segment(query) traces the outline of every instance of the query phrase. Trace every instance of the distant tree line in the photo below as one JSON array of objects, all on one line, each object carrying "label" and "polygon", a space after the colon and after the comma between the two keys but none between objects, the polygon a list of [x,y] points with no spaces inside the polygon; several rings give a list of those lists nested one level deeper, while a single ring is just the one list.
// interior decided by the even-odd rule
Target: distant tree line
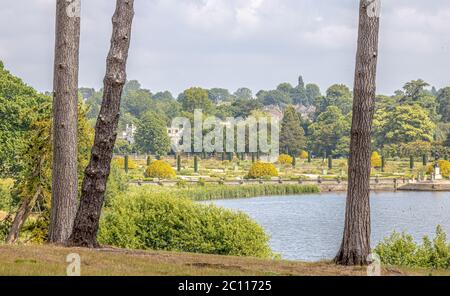
[{"label": "distant tree line", "polygon": [[[159,154],[164,155],[170,152],[170,142],[167,136],[166,128],[174,117],[182,116],[192,119],[194,109],[202,109],[204,114],[217,116],[222,119],[229,117],[240,117],[245,118],[251,115],[263,115],[272,109],[279,108],[284,112],[285,116],[282,121],[282,131],[280,137],[280,148],[284,153],[295,154],[303,150],[308,151],[317,156],[331,155],[335,157],[345,157],[349,155],[350,130],[352,114],[353,94],[348,86],[341,84],[332,85],[323,94],[316,84],[305,84],[301,75],[295,87],[288,83],[281,83],[275,90],[260,90],[255,96],[249,88],[240,88],[234,92],[221,88],[206,89],[195,87],[187,89],[175,97],[168,91],[155,93],[143,88],[138,81],[132,80],[127,82],[123,92],[119,130],[123,131],[127,125],[132,124],[138,128],[136,142],[133,146],[122,140],[117,141],[115,152],[124,154],[134,152]],[[392,96],[377,95],[373,139],[373,149],[386,156],[393,157],[402,157],[412,155],[431,154],[434,150],[445,154],[450,143],[450,86],[438,90],[422,80],[418,79],[407,83]],[[102,92],[87,88],[80,88],[80,94],[89,106],[88,119],[94,124],[100,108]],[[309,107],[307,112],[298,111],[298,106]]]}]

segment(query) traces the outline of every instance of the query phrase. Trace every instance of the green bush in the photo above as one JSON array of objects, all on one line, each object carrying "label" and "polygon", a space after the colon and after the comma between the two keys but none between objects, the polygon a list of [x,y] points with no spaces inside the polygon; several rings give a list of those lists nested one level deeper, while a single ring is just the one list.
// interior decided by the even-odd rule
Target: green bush
[{"label": "green bush", "polygon": [[106,209],[101,221],[101,226],[98,238],[100,243],[125,248],[192,252],[199,253],[256,257],[267,258],[272,257],[272,253],[268,245],[268,238],[261,227],[250,219],[247,215],[211,206],[197,204],[190,200],[176,197],[170,194],[158,193],[141,190],[137,190],[136,192],[118,197],[111,201],[111,205]]},{"label": "green bush", "polygon": [[115,164],[114,163],[111,165],[111,169],[110,174],[108,180],[107,187],[105,195],[105,204],[108,205],[109,201],[109,200],[113,199],[116,195],[123,193],[127,191],[129,187],[126,173]]},{"label": "green bush", "polygon": [[6,216],[8,217],[2,218],[0,216],[0,245],[5,242],[6,239],[8,235],[10,229],[12,225],[12,219],[10,216]]},{"label": "green bush", "polygon": [[431,241],[427,236],[423,238],[423,241],[421,245],[415,243],[411,235],[394,233],[390,237],[385,239],[382,243],[378,244],[374,251],[379,255],[383,264],[389,265],[424,268],[445,269],[450,268],[450,245],[447,241],[446,235],[441,226],[438,226],[436,230],[436,237]]},{"label": "green bush", "polygon": [[13,203],[13,199],[11,193],[12,188],[15,182],[11,179],[0,179],[0,211],[9,211],[11,208]]}]

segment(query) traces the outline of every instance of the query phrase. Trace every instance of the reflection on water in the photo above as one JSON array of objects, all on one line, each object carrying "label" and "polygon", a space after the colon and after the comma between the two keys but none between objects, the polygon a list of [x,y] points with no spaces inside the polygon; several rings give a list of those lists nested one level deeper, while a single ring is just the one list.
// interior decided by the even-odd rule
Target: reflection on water
[{"label": "reflection on water", "polygon": [[[223,207],[242,211],[248,214],[262,226],[271,237],[271,246],[274,252],[281,254],[284,259],[315,261],[323,259],[332,259],[338,250],[342,237],[345,207],[345,193],[327,193],[295,196],[286,196],[262,197],[249,199],[227,200],[214,201],[213,203]],[[372,193],[371,205],[372,217],[372,246],[394,231],[401,232],[405,231],[419,240],[425,235],[434,235],[436,226],[440,224],[449,235],[450,233],[450,193],[446,192],[439,193],[423,192],[384,192],[380,193]]]}]

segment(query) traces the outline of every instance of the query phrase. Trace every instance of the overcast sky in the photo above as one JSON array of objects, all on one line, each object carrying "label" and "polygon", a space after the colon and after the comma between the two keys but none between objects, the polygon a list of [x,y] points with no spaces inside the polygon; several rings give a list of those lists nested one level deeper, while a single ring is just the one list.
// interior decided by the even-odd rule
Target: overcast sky
[{"label": "overcast sky", "polygon": [[[289,82],[295,85],[299,74],[303,75],[305,81],[319,84],[324,91],[332,83],[344,83],[352,87],[356,46],[358,9],[358,0],[135,0],[136,16],[133,29],[132,45],[128,67],[128,79],[138,79],[144,87],[153,91],[170,90],[176,95],[184,89],[192,86],[228,88],[232,91],[245,85],[255,91],[275,88],[280,82]],[[409,80],[421,78],[438,87],[450,85],[450,0],[383,0],[380,40],[378,83],[378,93],[390,94]],[[0,16],[0,58],[11,72],[23,78],[25,82],[42,91],[52,89],[52,72],[54,37],[55,0],[31,0],[3,1]],[[111,32],[111,18],[116,2],[112,0],[82,0],[82,21],[80,62],[80,86],[101,87]]]}]

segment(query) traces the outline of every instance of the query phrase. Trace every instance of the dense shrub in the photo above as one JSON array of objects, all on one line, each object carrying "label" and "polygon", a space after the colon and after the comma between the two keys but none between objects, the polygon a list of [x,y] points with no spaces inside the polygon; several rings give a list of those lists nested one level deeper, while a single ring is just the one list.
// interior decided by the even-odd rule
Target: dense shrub
[{"label": "dense shrub", "polygon": [[142,190],[138,190],[132,194],[118,197],[112,201],[111,206],[106,209],[101,221],[101,228],[98,236],[100,243],[124,248],[178,251],[213,254],[257,257],[266,258],[271,257],[272,253],[268,245],[268,238],[261,227],[250,219],[247,215],[211,206],[197,204],[190,200],[176,197],[166,194],[159,194]]},{"label": "dense shrub", "polygon": [[445,233],[439,225],[436,230],[436,237],[432,240],[425,236],[421,245],[416,244],[411,235],[394,233],[388,238],[387,238],[375,248],[375,252],[379,255],[383,264],[390,265],[413,267],[430,268],[441,268],[446,269],[450,268],[450,246],[447,242]]},{"label": "dense shrub", "polygon": [[147,167],[146,172],[147,176],[151,178],[169,179],[173,178],[177,175],[176,174],[174,170],[170,165],[170,164],[162,160],[158,160],[151,163],[151,165]]},{"label": "dense shrub", "polygon": [[274,177],[278,176],[278,172],[273,164],[270,163],[256,162],[251,167],[248,174],[248,177],[251,178],[255,179],[260,178]]},{"label": "dense shrub", "polygon": [[[113,159],[113,164],[115,164],[118,168],[123,169],[125,169],[125,158],[123,157],[117,157]],[[138,167],[136,163],[130,158],[128,160],[128,169],[137,169]]]},{"label": "dense shrub", "polygon": [[[447,177],[445,178],[450,178],[450,162],[445,160],[440,160],[439,162],[438,160],[438,165],[439,165],[442,176]],[[434,172],[434,165],[429,165],[427,168],[427,173],[430,174]]]},{"label": "dense shrub", "polygon": [[286,154],[281,154],[278,158],[278,163],[282,165],[292,165],[293,161],[293,157],[290,156]]},{"label": "dense shrub", "polygon": [[0,211],[9,211],[12,205],[12,198],[11,191],[14,184],[14,180],[10,179],[0,179]]},{"label": "dense shrub", "polygon": [[129,188],[127,177],[126,173],[115,164],[113,163],[111,166],[110,174],[108,180],[105,196],[105,202],[107,206],[109,202],[109,201],[119,194],[126,192]]},{"label": "dense shrub", "polygon": [[308,159],[309,153],[306,151],[302,150],[299,155],[299,158],[302,159]]},{"label": "dense shrub", "polygon": [[12,218],[11,216],[7,216],[5,217],[0,217],[0,245],[5,241],[8,235],[10,229],[12,225]]},{"label": "dense shrub", "polygon": [[413,141],[415,142],[404,143],[399,146],[399,150],[400,156],[405,157],[413,156],[414,157],[420,157],[423,155],[429,155],[431,154],[433,149],[432,144],[431,142],[423,141]]}]

